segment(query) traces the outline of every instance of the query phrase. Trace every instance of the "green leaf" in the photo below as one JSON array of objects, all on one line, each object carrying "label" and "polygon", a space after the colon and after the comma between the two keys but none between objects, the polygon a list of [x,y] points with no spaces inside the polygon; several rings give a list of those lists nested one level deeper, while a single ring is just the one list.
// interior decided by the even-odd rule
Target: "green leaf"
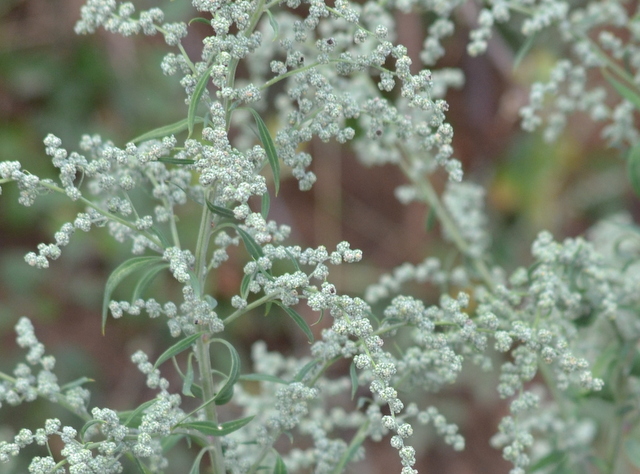
[{"label": "green leaf", "polygon": [[286,252],[290,260],[293,264],[296,270],[297,271],[301,271],[301,269],[299,265],[297,260],[294,257],[289,250],[285,248],[285,252]]},{"label": "green leaf", "polygon": [[241,282],[240,292],[240,296],[244,299],[246,299],[248,295],[249,290],[249,286],[254,275],[252,274],[245,274]]},{"label": "green leaf", "polygon": [[225,383],[215,396],[214,398],[216,405],[222,405],[228,403],[233,396],[234,386],[238,381],[240,373],[240,364],[241,364],[239,355],[235,348],[228,341],[218,338],[211,341],[214,342],[218,342],[224,344],[230,352],[231,360],[230,370]]},{"label": "green leaf", "polygon": [[608,71],[606,69],[602,69],[603,75],[605,78],[614,88],[620,95],[622,97],[634,105],[638,109],[640,109],[640,95],[635,91],[630,88],[626,85],[614,78],[612,74]]},{"label": "green leaf", "polygon": [[194,378],[194,373],[192,361],[192,354],[190,354],[188,358],[187,365],[187,370],[185,376],[184,374],[182,389],[182,394],[186,396],[195,397],[191,389],[193,384]]},{"label": "green leaf", "polygon": [[545,469],[551,466],[556,465],[563,463],[566,457],[566,453],[562,451],[554,450],[530,466],[529,471],[531,473]]},{"label": "green leaf", "polygon": [[433,208],[430,208],[428,213],[427,215],[426,222],[425,226],[427,231],[431,231],[435,227],[437,220],[437,215]]},{"label": "green leaf", "polygon": [[352,361],[350,365],[350,377],[352,386],[351,391],[351,400],[353,400],[357,391],[358,385],[358,380],[356,368],[355,361]]},{"label": "green leaf", "polygon": [[82,441],[85,433],[86,433],[87,429],[96,424],[102,424],[106,423],[102,420],[96,419],[91,419],[84,424],[79,433],[79,437]]},{"label": "green leaf", "polygon": [[247,250],[252,257],[256,260],[264,256],[263,250],[262,249],[253,238],[252,236],[238,226],[234,224],[234,227],[242,239]]},{"label": "green leaf", "polygon": [[188,23],[188,25],[190,25],[195,22],[203,23],[208,25],[211,26],[211,21],[205,18],[201,17],[194,17],[196,18],[192,18]]},{"label": "green leaf", "polygon": [[276,451],[276,461],[274,469],[273,474],[287,474],[288,472],[285,464],[280,455]]},{"label": "green leaf", "polygon": [[190,138],[193,132],[194,125],[196,122],[196,112],[201,98],[206,88],[206,86],[209,81],[213,65],[211,65],[203,74],[199,79],[195,87],[189,104],[187,121],[188,137]]},{"label": "green leaf", "polygon": [[165,249],[171,246],[173,245],[169,242],[169,241],[164,235],[164,234],[159,231],[156,227],[157,226],[152,226],[150,229],[159,239],[161,243],[163,248]]},{"label": "green leaf", "polygon": [[123,425],[129,427],[134,427],[140,424],[143,411],[145,410],[157,402],[158,402],[158,399],[152,399],[145,402],[132,411],[127,411],[121,412],[117,415],[123,421]]},{"label": "green leaf", "polygon": [[162,449],[162,452],[167,452],[181,440],[186,436],[179,434],[172,434],[167,436],[163,436],[160,441]]},{"label": "green leaf", "polygon": [[272,375],[266,374],[262,374],[255,373],[251,374],[240,375],[239,379],[243,381],[259,381],[276,383],[281,384],[288,385],[290,382],[287,381]]},{"label": "green leaf", "polygon": [[279,33],[279,26],[273,15],[270,10],[266,10],[266,13],[268,17],[269,22],[274,32],[274,37],[272,41],[276,41],[278,37]]},{"label": "green leaf", "polygon": [[[183,119],[179,121],[172,124],[161,127],[155,129],[145,133],[130,141],[134,143],[137,143],[154,139],[163,138],[172,135],[177,134],[188,129],[188,119]],[[195,122],[202,122],[202,118],[194,118]]]},{"label": "green leaf", "polygon": [[190,387],[191,389],[192,394],[193,392],[194,397],[200,399],[200,400],[204,400],[204,393],[200,385],[194,384]]},{"label": "green leaf", "polygon": [[303,366],[303,368],[298,372],[294,378],[295,382],[301,382],[309,371],[314,367],[315,367],[318,362],[318,361],[314,359]]},{"label": "green leaf", "polygon": [[205,200],[206,204],[210,211],[215,214],[219,215],[224,218],[228,218],[237,221],[232,210],[219,206],[212,204],[209,200]]},{"label": "green leaf", "polygon": [[512,71],[515,71],[518,67],[533,45],[536,39],[536,34],[531,34],[533,35],[528,36],[524,44],[520,48],[513,61]]},{"label": "green leaf", "polygon": [[153,367],[154,370],[165,361],[190,348],[197,339],[205,333],[201,331],[195,334],[193,334],[182,339],[173,345],[160,355]]},{"label": "green leaf", "polygon": [[141,472],[144,474],[151,474],[151,471],[142,463],[138,457],[134,456],[133,455],[133,460],[140,471]]},{"label": "green leaf", "polygon": [[140,298],[149,285],[158,274],[158,273],[167,268],[169,268],[169,263],[164,262],[154,267],[147,269],[144,274],[138,281],[134,289],[132,297],[132,301],[135,301]]},{"label": "green leaf", "polygon": [[104,335],[108,312],[108,307],[113,292],[118,285],[128,276],[136,271],[155,266],[159,263],[165,263],[161,256],[147,256],[145,257],[134,257],[124,262],[113,271],[109,277],[105,286],[105,291],[103,300],[102,315],[102,332]]},{"label": "green leaf", "polygon": [[636,195],[640,196],[640,142],[632,147],[629,151],[627,155],[627,173],[633,189]]},{"label": "green leaf", "polygon": [[284,305],[280,302],[276,301],[274,302],[283,309],[294,321],[306,335],[310,343],[314,342],[314,337],[310,327],[306,321],[295,310],[290,307]]},{"label": "green leaf", "polygon": [[82,377],[63,385],[63,386],[60,387],[60,391],[63,392],[82,385],[88,382],[94,382],[94,380],[87,377]]},{"label": "green leaf", "polygon": [[202,457],[212,448],[208,447],[204,447],[206,448],[202,448],[196,457],[189,472],[189,474],[199,474],[200,472],[200,464],[202,460]]},{"label": "green leaf", "polygon": [[269,132],[268,128],[258,113],[254,109],[249,108],[254,117],[255,120],[258,127],[258,133],[266,153],[274,177],[275,193],[276,197],[279,191],[280,171],[280,167],[278,158],[274,143]]},{"label": "green leaf", "polygon": [[195,160],[189,159],[183,159],[171,157],[161,157],[156,160],[163,163],[171,164],[184,165],[190,165],[195,164]]},{"label": "green leaf", "polygon": [[266,193],[262,195],[261,206],[261,214],[263,218],[266,222],[267,219],[270,207],[270,197],[268,192],[266,192]]},{"label": "green leaf", "polygon": [[640,440],[634,438],[630,438],[625,441],[624,445],[626,454],[629,460],[636,468],[640,468]]},{"label": "green leaf", "polygon": [[220,424],[209,421],[198,421],[183,423],[176,426],[190,429],[194,429],[208,436],[225,436],[241,428],[250,422],[255,416],[255,415],[244,418],[235,420]]}]

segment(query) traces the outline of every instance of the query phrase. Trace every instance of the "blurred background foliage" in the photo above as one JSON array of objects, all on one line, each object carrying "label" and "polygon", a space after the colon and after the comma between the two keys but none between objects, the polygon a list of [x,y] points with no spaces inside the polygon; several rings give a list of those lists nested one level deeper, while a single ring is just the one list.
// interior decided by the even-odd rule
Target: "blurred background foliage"
[{"label": "blurred background foliage", "polygon": [[[473,11],[463,9],[456,18],[458,33],[446,42],[448,53],[440,65],[462,68],[467,78],[464,88],[449,92],[449,119],[455,130],[454,147],[468,178],[486,186],[495,261],[510,269],[527,263],[530,243],[540,229],[549,229],[558,237],[579,235],[600,217],[625,209],[638,214],[637,199],[630,193],[619,152],[605,149],[598,137],[599,128],[584,117],[576,116],[558,142],[546,144],[539,134],[526,134],[519,130],[518,108],[526,103],[529,83],[544,78],[560,52],[552,38],[541,39],[515,69],[513,61],[522,45],[516,32],[503,30],[492,42],[487,55],[471,59],[464,53],[469,29],[474,26]],[[0,160],[19,160],[25,168],[42,177],[55,177],[41,141],[49,132],[61,137],[66,148],[76,151],[81,135],[97,133],[121,146],[137,135],[187,116],[182,91],[175,78],[161,75],[159,64],[167,49],[160,37],[121,38],[101,31],[92,36],[76,36],[72,30],[82,4],[81,0],[3,0],[0,4]],[[109,320],[106,337],[100,336],[100,314],[103,286],[110,271],[130,255],[128,247],[116,245],[104,230],[94,229],[87,236],[78,232],[49,271],[35,270],[24,263],[23,256],[40,242],[50,242],[55,231],[82,209],[57,196],[39,200],[29,210],[18,205],[16,187],[5,185],[0,198],[0,370],[10,371],[24,355],[15,347],[13,326],[22,314],[34,320],[37,335],[58,361],[56,370],[62,384],[85,375],[93,379],[91,405],[128,409],[153,396],[128,358],[139,347],[154,357],[171,341],[161,321],[150,322],[146,316]],[[399,171],[391,167],[364,169],[344,147],[313,141],[309,151],[316,157],[312,168],[320,180],[311,192],[299,193],[295,179],[283,182],[279,200],[272,200],[272,216],[295,229],[291,241],[302,246],[333,245],[345,239],[365,253],[362,264],[333,268],[331,279],[343,293],[358,295],[382,274],[405,261],[417,263],[431,254],[446,260],[453,252],[438,236],[437,228],[428,232],[424,205],[403,206],[393,198],[393,189],[404,181]],[[427,433],[430,449],[422,454],[421,472],[457,473],[508,472],[499,452],[489,449],[488,441],[505,409],[494,393],[492,378],[470,370],[452,390],[432,397],[447,402],[441,411],[460,424],[467,439],[467,451],[460,456]],[[252,342],[263,337],[271,349],[303,354],[308,349],[303,335],[287,324],[282,314],[264,318],[257,312],[255,320],[228,328],[228,336],[247,350]],[[46,417],[56,416],[69,423],[76,422],[40,400],[18,408],[0,408],[0,438],[9,438],[17,427],[38,428]],[[220,312],[224,315],[225,303],[239,288],[245,255],[239,249],[236,261],[224,266],[211,283],[213,294],[221,301]],[[428,19],[398,13],[399,41],[407,46],[412,57],[417,58]],[[397,460],[384,441],[360,472],[397,472]],[[188,20],[192,14],[189,1],[161,2],[168,18]],[[196,57],[205,25],[193,23],[184,48]],[[180,296],[169,279],[158,279],[153,288],[156,294]],[[438,292],[417,286],[411,289],[431,305]],[[194,217],[193,232],[197,229],[197,208],[180,217],[185,221]],[[182,455],[177,454],[173,472],[181,472]],[[156,2],[141,0],[138,8],[156,7]],[[13,472],[26,472],[24,465],[16,464]],[[126,284],[118,298],[128,298]],[[318,334],[327,321],[313,327]],[[316,316],[304,312],[312,323]]]}]

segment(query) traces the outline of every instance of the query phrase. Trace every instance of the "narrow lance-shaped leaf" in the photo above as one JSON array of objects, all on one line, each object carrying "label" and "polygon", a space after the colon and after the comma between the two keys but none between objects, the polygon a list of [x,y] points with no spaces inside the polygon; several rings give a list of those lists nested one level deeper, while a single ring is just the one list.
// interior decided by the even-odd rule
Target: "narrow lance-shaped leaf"
[{"label": "narrow lance-shaped leaf", "polygon": [[162,270],[169,268],[169,263],[164,262],[148,269],[143,276],[141,276],[136,285],[133,292],[132,298],[133,302],[140,298],[149,285]]},{"label": "narrow lance-shaped leaf", "polygon": [[108,312],[109,303],[113,292],[118,285],[128,276],[135,272],[135,271],[154,266],[165,261],[160,256],[149,256],[147,257],[134,257],[124,262],[113,271],[109,277],[105,286],[105,291],[103,300],[102,315],[102,333],[104,334]]},{"label": "narrow lance-shaped leaf", "polygon": [[182,394],[186,396],[195,397],[192,391],[192,387],[194,379],[194,371],[192,361],[192,355],[191,353],[189,357],[188,357],[186,374],[184,375],[183,379]]},{"label": "narrow lance-shaped leaf", "polygon": [[263,219],[267,220],[268,215],[270,207],[270,197],[268,192],[266,192],[266,193],[262,195],[261,204],[261,214],[263,218]]},{"label": "narrow lance-shaped leaf", "polygon": [[274,469],[273,474],[287,474],[288,472],[285,464],[280,455],[276,451],[276,461]]},{"label": "narrow lance-shaped leaf", "polygon": [[184,159],[169,157],[160,157],[156,160],[163,163],[171,164],[184,165],[190,165],[195,163],[195,160],[189,159]]},{"label": "narrow lance-shaped leaf", "polygon": [[228,218],[234,220],[236,220],[232,210],[219,206],[213,204],[208,200],[206,200],[206,204],[210,211],[215,214],[219,215],[224,218]]},{"label": "narrow lance-shaped leaf", "polygon": [[200,474],[200,464],[202,460],[202,457],[213,447],[204,447],[206,448],[202,448],[196,457],[189,472],[189,474]]},{"label": "narrow lance-shaped leaf", "polygon": [[277,197],[279,191],[280,167],[275,145],[269,132],[268,128],[258,113],[253,109],[249,108],[249,109],[253,115],[258,127],[258,132],[264,148],[274,177],[275,193]]},{"label": "narrow lance-shaped leaf", "polygon": [[241,364],[239,355],[236,349],[226,340],[217,338],[212,340],[212,342],[218,342],[225,345],[230,352],[231,362],[229,373],[226,382],[218,392],[214,398],[216,404],[220,405],[228,403],[231,399],[233,394],[233,389],[239,378],[240,372],[240,364]]},{"label": "narrow lance-shaped leaf", "polygon": [[279,302],[275,303],[282,307],[284,311],[288,314],[306,335],[310,343],[314,342],[314,337],[310,327],[304,319],[296,311],[289,307],[285,306]]},{"label": "narrow lance-shaped leaf", "polygon": [[293,379],[297,382],[301,382],[310,370],[315,367],[318,362],[318,360],[314,359],[303,366]]},{"label": "narrow lance-shaped leaf", "polygon": [[627,173],[633,189],[636,195],[640,196],[640,143],[638,143],[629,150],[627,157]]},{"label": "narrow lance-shaped leaf", "polygon": [[270,24],[272,28],[274,33],[274,37],[272,41],[276,41],[278,37],[279,31],[279,25],[275,19],[271,11],[267,9],[266,12]]},{"label": "narrow lance-shaped leaf", "polygon": [[208,421],[198,421],[182,423],[177,426],[190,429],[194,429],[206,435],[213,436],[225,436],[241,428],[250,422],[256,415],[244,418],[235,420],[220,424]]},{"label": "narrow lance-shaped leaf", "polygon": [[613,77],[611,73],[605,69],[602,69],[604,76],[607,80],[622,97],[634,105],[636,108],[640,110],[640,95],[635,91]]},{"label": "narrow lance-shaped leaf", "polygon": [[262,249],[253,238],[253,237],[244,230],[235,224],[234,227],[242,239],[245,246],[250,255],[256,260],[265,255],[264,254]]},{"label": "narrow lance-shaped leaf", "polygon": [[[175,123],[160,127],[145,133],[130,141],[134,143],[138,143],[154,139],[162,138],[182,132],[188,129],[188,119],[185,118]],[[196,122],[202,122],[201,118],[196,117],[194,120]]]},{"label": "narrow lance-shaped leaf", "polygon": [[164,362],[174,356],[186,350],[191,347],[194,342],[201,336],[202,336],[203,332],[198,332],[182,339],[173,345],[160,355],[153,367],[155,369]]},{"label": "narrow lance-shaped leaf", "polygon": [[153,405],[158,402],[158,399],[152,399],[145,402],[132,411],[124,412],[119,413],[119,417],[124,420],[123,425],[126,426],[137,426],[141,421],[142,414],[145,410]]},{"label": "narrow lance-shaped leaf", "polygon": [[351,400],[353,400],[355,396],[358,386],[358,380],[355,362],[353,360],[350,365],[350,377],[352,386],[351,391]]},{"label": "narrow lance-shaped leaf", "polygon": [[188,137],[191,137],[196,121],[196,112],[201,98],[207,86],[213,66],[212,64],[203,74],[199,79],[195,87],[189,104],[187,121]]},{"label": "narrow lance-shaped leaf", "polygon": [[249,286],[254,276],[253,274],[245,274],[241,282],[240,292],[240,296],[244,299],[246,299],[248,295],[249,290]]},{"label": "narrow lance-shaped leaf", "polygon": [[245,374],[240,376],[239,379],[245,381],[260,381],[269,382],[287,385],[287,384],[291,383],[285,380],[278,377],[272,375],[266,374],[252,373],[254,374]]}]

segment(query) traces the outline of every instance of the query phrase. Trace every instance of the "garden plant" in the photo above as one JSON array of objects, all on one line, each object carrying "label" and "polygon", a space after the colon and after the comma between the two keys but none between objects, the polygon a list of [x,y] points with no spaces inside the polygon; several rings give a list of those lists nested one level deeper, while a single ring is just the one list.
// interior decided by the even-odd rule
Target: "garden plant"
[{"label": "garden plant", "polygon": [[[509,473],[624,473],[640,467],[640,230],[628,213],[606,216],[581,235],[562,239],[541,228],[531,243],[527,262],[497,259],[483,189],[456,158],[447,92],[476,80],[458,69],[440,65],[450,37],[467,34],[465,56],[490,55],[497,44],[511,48],[510,67],[515,75],[535,46],[552,38],[555,50],[552,64],[531,85],[519,111],[522,128],[556,143],[575,118],[591,122],[628,179],[616,185],[640,192],[640,147],[636,114],[640,108],[640,7],[633,1],[489,0],[482,2],[458,0],[272,0],[193,0],[191,18],[168,18],[160,7],[106,0],[88,0],[81,10],[75,33],[91,34],[100,29],[123,36],[160,35],[168,51],[159,65],[163,75],[174,76],[184,92],[183,118],[117,144],[96,134],[82,136],[77,149],[51,133],[42,139],[52,166],[47,176],[37,176],[12,157],[0,157],[0,190],[17,187],[22,206],[60,194],[76,216],[25,256],[25,263],[55,275],[57,260],[79,232],[106,233],[132,253],[112,269],[104,285],[101,335],[137,316],[162,320],[173,341],[153,355],[139,348],[129,356],[152,395],[127,411],[91,404],[92,375],[74,380],[59,380],[55,358],[48,353],[30,319],[21,316],[14,328],[25,360],[0,375],[0,411],[44,399],[73,415],[69,423],[50,417],[36,427],[19,427],[0,444],[0,471],[8,470],[27,454],[29,474],[159,472],[222,473],[357,472],[379,442],[393,448],[398,473],[415,474],[426,443],[440,437],[453,453],[470,448],[463,433],[434,396],[456,385],[465,370],[494,381],[492,395],[503,400],[504,410],[483,450],[497,450],[509,464]],[[383,198],[421,207],[429,234],[439,235],[442,243],[420,261],[398,262],[358,294],[351,294],[331,279],[335,266],[364,264],[369,256],[346,241],[303,249],[289,223],[272,218],[285,180],[296,180],[301,194],[316,186],[315,162],[329,159],[310,144],[324,142],[348,151],[366,167],[393,166],[401,171],[405,183]],[[270,347],[262,340],[241,341],[233,330],[258,320],[292,327],[291,348]],[[426,33],[416,54],[397,41],[403,20],[419,17]],[[222,300],[213,276],[229,265],[243,274],[232,297]],[[206,32],[198,55],[186,50],[183,43],[195,28]],[[188,461],[182,472],[172,464],[177,456]],[[174,291],[157,291],[162,281]]]}]

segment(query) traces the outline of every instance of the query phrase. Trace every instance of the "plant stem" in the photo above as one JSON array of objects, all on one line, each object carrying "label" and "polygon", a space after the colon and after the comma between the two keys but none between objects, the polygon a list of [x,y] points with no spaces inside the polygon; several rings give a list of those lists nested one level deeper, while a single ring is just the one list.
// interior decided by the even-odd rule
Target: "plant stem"
[{"label": "plant stem", "polygon": [[[212,370],[210,358],[208,335],[205,334],[196,341],[196,352],[198,363],[200,379],[202,386],[204,400],[209,400],[215,396],[215,388],[212,376]],[[209,441],[213,447],[209,453],[214,474],[225,474],[224,459],[220,441],[220,437],[209,437]],[[205,412],[207,420],[217,424],[218,420],[215,404],[211,403],[205,407]]]}]

